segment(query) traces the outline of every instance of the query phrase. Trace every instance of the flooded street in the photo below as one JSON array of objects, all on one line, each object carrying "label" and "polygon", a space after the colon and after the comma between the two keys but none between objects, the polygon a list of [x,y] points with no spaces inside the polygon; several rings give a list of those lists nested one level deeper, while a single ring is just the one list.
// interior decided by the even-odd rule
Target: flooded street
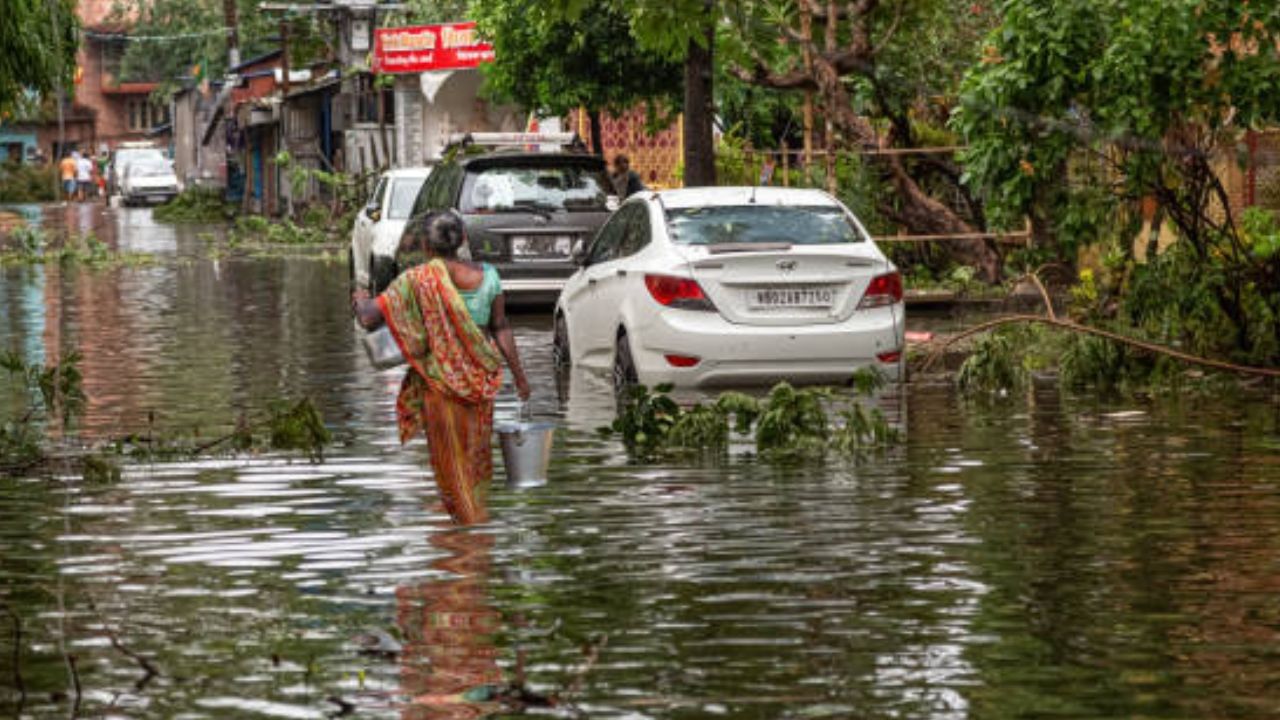
[{"label": "flooded street", "polygon": [[[119,483],[91,484],[72,476],[0,478],[0,715],[25,717],[238,718],[465,718],[510,716],[519,704],[503,688],[521,684],[528,714],[601,718],[976,718],[1037,717],[1265,718],[1280,716],[1280,414],[1274,397],[1131,400],[1067,397],[1049,383],[1008,400],[966,401],[944,384],[912,384],[886,400],[904,425],[904,444],[870,461],[775,465],[738,452],[721,464],[636,465],[594,430],[614,416],[606,380],[577,373],[559,388],[551,368],[551,318],[536,313],[517,317],[517,337],[534,389],[534,407],[562,425],[546,487],[506,489],[499,459],[487,525],[455,529],[439,507],[421,439],[402,449],[397,440],[393,401],[403,370],[375,372],[361,350],[348,309],[346,251],[325,256],[218,257],[219,234],[154,225],[148,209],[48,208],[43,222],[95,234],[116,249],[158,254],[155,264],[94,270],[60,265],[0,267],[0,349],[45,362],[78,348],[89,404],[79,433],[92,441],[154,431],[214,438],[275,398],[310,396],[336,438],[321,464],[282,454],[126,466]],[[509,386],[498,398],[498,420],[515,413]]]}]

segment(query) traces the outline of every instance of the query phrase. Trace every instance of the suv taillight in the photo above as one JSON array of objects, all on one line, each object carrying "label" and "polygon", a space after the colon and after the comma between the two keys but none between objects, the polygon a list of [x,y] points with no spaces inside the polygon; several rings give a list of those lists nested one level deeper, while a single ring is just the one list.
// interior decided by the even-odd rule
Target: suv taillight
[{"label": "suv taillight", "polygon": [[678,309],[706,311],[714,311],[715,307],[696,280],[671,276],[650,274],[645,276],[645,285],[652,297],[661,305]]},{"label": "suv taillight", "polygon": [[875,277],[870,282],[858,306],[859,310],[893,305],[901,301],[903,297],[903,288],[901,275],[897,272],[892,272]]}]

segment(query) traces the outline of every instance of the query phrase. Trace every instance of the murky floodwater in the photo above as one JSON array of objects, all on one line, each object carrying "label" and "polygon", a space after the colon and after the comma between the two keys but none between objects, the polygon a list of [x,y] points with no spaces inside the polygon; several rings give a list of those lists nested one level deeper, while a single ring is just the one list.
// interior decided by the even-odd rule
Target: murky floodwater
[{"label": "murky floodwater", "polygon": [[88,485],[75,478],[0,478],[0,714],[73,716],[78,681],[82,717],[320,718],[346,711],[360,717],[451,718],[510,715],[514,705],[494,689],[523,682],[529,702],[558,695],[561,707],[528,711],[582,717],[663,718],[1280,717],[1280,439],[1275,398],[1108,403],[1065,399],[1048,387],[997,405],[959,402],[945,387],[916,386],[887,401],[906,423],[905,445],[873,463],[776,467],[737,454],[718,467],[634,466],[592,430],[610,419],[612,406],[604,380],[574,374],[561,408],[550,370],[548,321],[539,315],[521,318],[517,336],[536,384],[535,401],[564,425],[547,487],[515,491],[495,485],[489,526],[453,530],[437,509],[421,442],[402,449],[395,440],[393,398],[399,372],[373,373],[355,342],[345,300],[345,264],[314,259],[209,260],[201,237],[151,225],[145,209],[87,220],[107,241],[165,256],[155,266],[94,272],[58,267],[0,269],[0,346],[39,360],[79,347],[89,403],[83,434],[100,439],[156,426],[210,436],[275,396],[310,394],[322,409],[339,442],[321,465],[275,455],[127,468],[120,484]]}]

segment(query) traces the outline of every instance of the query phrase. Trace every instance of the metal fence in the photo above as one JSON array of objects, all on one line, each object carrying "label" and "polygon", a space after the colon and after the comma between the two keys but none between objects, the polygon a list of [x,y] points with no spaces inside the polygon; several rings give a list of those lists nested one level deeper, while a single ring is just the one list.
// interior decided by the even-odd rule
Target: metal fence
[{"label": "metal fence", "polygon": [[1280,214],[1280,129],[1249,133],[1247,140],[1248,154],[1245,175],[1245,194],[1244,201],[1246,205],[1260,207]]}]

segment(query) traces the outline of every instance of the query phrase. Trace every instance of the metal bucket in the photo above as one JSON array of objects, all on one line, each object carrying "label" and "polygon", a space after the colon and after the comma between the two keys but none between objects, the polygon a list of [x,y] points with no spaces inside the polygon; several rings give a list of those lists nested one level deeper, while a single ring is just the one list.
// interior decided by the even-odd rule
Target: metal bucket
[{"label": "metal bucket", "polygon": [[497,432],[500,440],[508,487],[534,487],[546,484],[549,465],[551,457],[555,426],[545,422],[518,422],[504,424],[497,427]]}]

